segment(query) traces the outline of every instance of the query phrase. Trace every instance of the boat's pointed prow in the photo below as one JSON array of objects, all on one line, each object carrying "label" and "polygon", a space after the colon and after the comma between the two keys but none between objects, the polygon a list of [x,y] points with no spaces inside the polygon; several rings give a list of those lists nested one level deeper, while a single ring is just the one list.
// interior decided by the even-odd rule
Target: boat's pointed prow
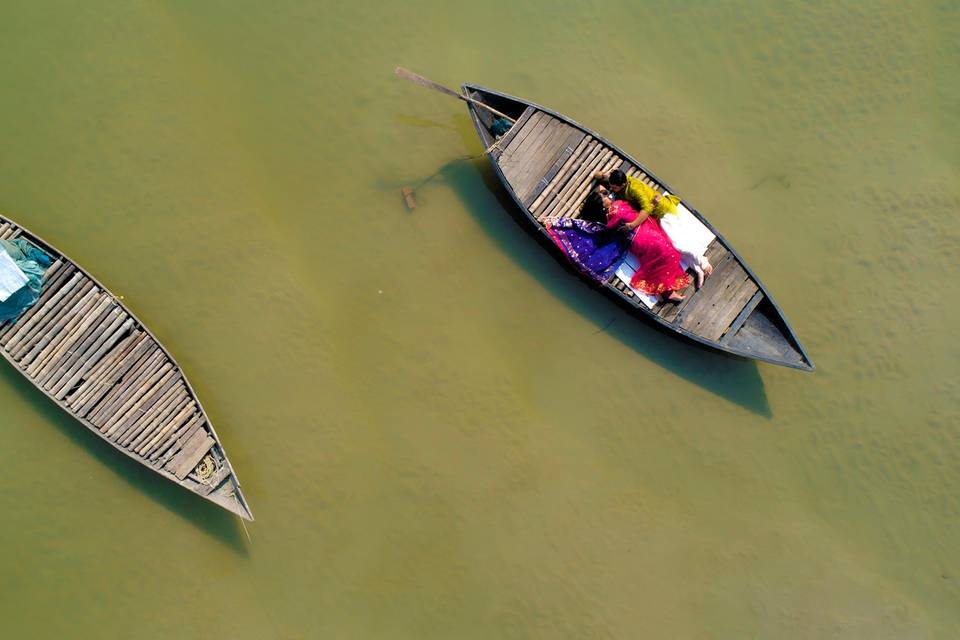
[{"label": "boat's pointed prow", "polygon": [[502,112],[508,116],[515,119],[526,107],[531,105],[531,103],[515,97],[491,91],[485,88],[468,83],[461,86],[461,91],[463,95],[488,105]]},{"label": "boat's pointed prow", "polygon": [[235,484],[235,478],[231,478],[228,482],[207,496],[208,499],[227,510],[232,512],[244,520],[249,521],[253,521],[254,517],[238,485]]},{"label": "boat's pointed prow", "polygon": [[[529,103],[510,97],[506,97],[472,85],[464,84],[461,88],[463,95],[476,101],[487,105],[506,116],[515,122],[521,119],[526,109],[530,107]],[[478,131],[485,146],[489,146],[503,132],[498,132],[494,124],[497,119],[496,115],[490,111],[471,103],[467,104],[481,126]]]},{"label": "boat's pointed prow", "polygon": [[779,310],[768,297],[743,319],[739,323],[735,330],[730,332],[721,339],[721,344],[742,355],[805,371],[813,371],[815,367]]}]

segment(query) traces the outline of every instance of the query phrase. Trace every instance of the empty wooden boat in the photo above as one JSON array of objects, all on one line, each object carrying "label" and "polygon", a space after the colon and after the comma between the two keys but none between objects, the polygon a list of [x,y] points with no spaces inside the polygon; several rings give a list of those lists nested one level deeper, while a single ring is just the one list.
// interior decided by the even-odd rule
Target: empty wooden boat
[{"label": "empty wooden boat", "polygon": [[45,272],[40,299],[14,322],[0,323],[0,353],[50,399],[109,444],[165,478],[248,520],[254,519],[241,491],[240,483],[198,398],[175,360],[122,302],[89,274],[49,244],[0,215],[0,240],[23,239],[48,254],[54,262]]},{"label": "empty wooden boat", "polygon": [[[468,108],[477,132],[496,173],[524,215],[521,222],[559,256],[564,256],[550,239],[543,221],[560,216],[576,217],[594,182],[593,173],[615,169],[639,178],[660,193],[675,193],[661,179],[620,149],[574,121],[538,105],[479,86],[462,85],[463,95],[486,105],[516,121],[499,139],[491,131],[498,116],[468,101]],[[696,209],[684,201],[678,209],[690,234],[699,238],[715,271],[698,291],[692,285],[682,292],[686,298],[679,304],[661,302],[629,287],[632,270],[626,264],[600,286],[604,292],[635,312],[687,338],[726,353],[808,371],[815,368],[778,306],[761,282],[732,247]]]}]

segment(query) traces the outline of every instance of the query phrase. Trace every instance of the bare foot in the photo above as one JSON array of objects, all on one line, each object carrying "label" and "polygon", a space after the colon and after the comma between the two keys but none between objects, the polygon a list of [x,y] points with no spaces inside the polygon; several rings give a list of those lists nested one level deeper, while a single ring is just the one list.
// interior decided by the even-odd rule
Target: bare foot
[{"label": "bare foot", "polygon": [[710,263],[706,257],[704,257],[703,262],[702,269],[706,276],[710,276],[713,271],[713,267]]},{"label": "bare foot", "polygon": [[685,300],[684,296],[675,291],[671,291],[666,297],[666,301],[673,302],[679,302]]},{"label": "bare foot", "polygon": [[696,277],[695,286],[698,291],[703,285],[705,276],[704,274],[704,270],[697,266],[693,266]]}]

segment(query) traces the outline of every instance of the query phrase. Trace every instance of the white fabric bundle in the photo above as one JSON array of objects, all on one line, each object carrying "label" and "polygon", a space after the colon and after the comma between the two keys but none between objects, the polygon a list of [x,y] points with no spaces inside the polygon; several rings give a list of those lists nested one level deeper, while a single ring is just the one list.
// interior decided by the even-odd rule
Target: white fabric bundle
[{"label": "white fabric bundle", "polygon": [[4,302],[14,294],[28,284],[28,278],[6,251],[0,248],[0,302]]}]

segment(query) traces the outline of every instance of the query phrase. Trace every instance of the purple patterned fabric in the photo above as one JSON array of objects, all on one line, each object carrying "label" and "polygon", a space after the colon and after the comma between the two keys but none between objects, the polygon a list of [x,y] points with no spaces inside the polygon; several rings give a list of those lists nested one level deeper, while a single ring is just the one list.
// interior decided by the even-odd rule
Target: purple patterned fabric
[{"label": "purple patterned fabric", "polygon": [[607,229],[600,224],[579,219],[563,218],[554,218],[545,220],[545,226],[550,236],[571,262],[592,279],[600,283],[606,281],[620,264],[629,245],[629,236],[616,229]]}]

